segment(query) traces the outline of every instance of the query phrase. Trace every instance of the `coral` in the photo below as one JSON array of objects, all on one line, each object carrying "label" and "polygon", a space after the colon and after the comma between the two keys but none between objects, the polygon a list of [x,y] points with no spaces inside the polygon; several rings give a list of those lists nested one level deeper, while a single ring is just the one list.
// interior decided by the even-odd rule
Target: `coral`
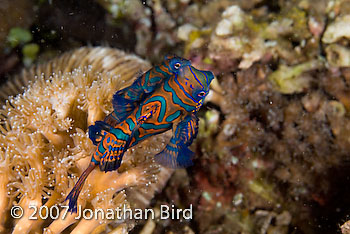
[{"label": "coral", "polygon": [[276,89],[280,92],[284,94],[289,94],[296,93],[304,91],[309,87],[310,79],[308,76],[301,76],[304,72],[316,69],[322,66],[322,63],[319,61],[312,61],[301,64],[299,64],[293,67],[289,67],[281,65],[278,70],[270,74],[269,79],[274,85]]},{"label": "coral", "polygon": [[[178,33],[179,38],[186,41],[186,45],[185,54],[202,50],[206,51],[205,55],[214,61],[214,63],[222,69],[228,69],[228,64],[232,64],[241,69],[247,69],[256,61],[273,56],[279,56],[285,59],[289,63],[295,62],[296,58],[296,53],[300,55],[299,48],[295,51],[292,50],[292,41],[307,40],[311,35],[307,26],[308,21],[305,11],[292,7],[278,14],[274,14],[270,16],[263,10],[256,14],[245,11],[238,5],[231,5],[226,8],[221,15],[221,19],[212,21],[209,25],[201,28],[188,23],[179,28],[180,31],[185,25],[188,33]],[[314,28],[314,33],[319,35],[322,28],[317,21],[313,20],[310,26]],[[187,36],[192,34],[196,32],[196,36],[195,41],[201,43],[194,43],[195,46],[189,46],[193,43],[193,39]],[[205,30],[208,34],[200,33]],[[208,44],[208,51],[204,48]]]},{"label": "coral", "polygon": [[325,43],[332,43],[336,42],[342,38],[346,38],[349,39],[350,37],[350,15],[346,15],[339,17],[332,23],[328,25],[324,34],[321,40]]},{"label": "coral", "polygon": [[96,0],[96,2],[105,8],[111,15],[113,19],[117,21],[121,19],[133,22],[135,27],[135,34],[137,41],[135,48],[136,53],[142,55],[146,55],[151,52],[153,56],[162,56],[162,50],[169,46],[175,44],[175,30],[173,30],[176,23],[169,13],[162,7],[162,1],[157,1],[151,2],[146,1],[142,4],[143,1],[135,0],[126,1],[120,0]]},{"label": "coral", "polygon": [[[32,212],[30,205],[40,206],[45,205],[50,209],[63,203],[65,197],[73,187],[74,183],[87,165],[94,147],[87,134],[87,127],[95,121],[102,119],[112,110],[111,99],[116,90],[131,84],[138,69],[143,70],[149,68],[149,64],[135,56],[126,54],[116,49],[99,47],[95,48],[81,48],[65,54],[45,64],[36,66],[24,71],[16,80],[29,82],[23,93],[8,99],[1,111],[2,119],[0,142],[1,142],[1,188],[0,192],[1,200],[0,206],[5,210],[11,209],[11,204],[17,204],[24,208],[24,216],[15,222],[3,211],[1,218],[1,229],[9,231],[13,228],[13,233],[26,233],[43,230],[47,233],[60,233],[75,222],[75,226],[70,228],[71,233],[86,233],[95,230],[108,232],[115,229],[125,233],[134,226],[132,220],[93,219],[92,220],[76,219],[77,213],[68,213],[64,219],[59,218],[48,222],[42,219],[32,220],[28,219]],[[143,143],[127,151],[121,169],[110,173],[104,173],[97,170],[92,172],[78,200],[79,206],[100,209],[123,207],[146,207],[155,192],[162,188],[172,171],[161,167],[153,162],[153,156],[166,144],[170,134],[165,133]],[[60,217],[64,216],[63,207],[60,211]]]},{"label": "coral", "polygon": [[219,36],[226,36],[231,34],[235,31],[238,31],[243,29],[245,20],[243,11],[238,6],[234,5],[229,7],[222,13],[222,18],[223,18],[218,24],[215,30],[215,34]]},{"label": "coral", "polygon": [[349,221],[348,221],[344,223],[341,227],[342,234],[349,234],[350,232],[350,226]]},{"label": "coral", "polygon": [[331,66],[338,67],[349,67],[350,65],[350,50],[347,48],[343,46],[336,44],[332,44],[328,46],[327,46],[325,50],[326,50],[327,60]]},{"label": "coral", "polygon": [[[325,226],[323,218],[332,214],[332,224],[339,223],[348,212],[347,208],[341,208],[339,213],[334,212],[335,203],[343,207],[342,194],[348,194],[340,188],[348,185],[345,175],[339,175],[344,184],[337,188],[330,175],[343,167],[348,168],[349,134],[349,83],[347,26],[340,27],[347,19],[349,4],[344,1],[329,1],[325,0],[314,7],[312,1],[261,1],[255,5],[236,1],[213,1],[205,5],[201,1],[188,5],[183,21],[179,25],[177,32],[178,39],[183,41],[183,53],[191,58],[195,66],[209,68],[217,74],[217,80],[207,98],[207,109],[202,110],[197,146],[195,166],[187,171],[188,179],[172,177],[170,184],[180,189],[177,193],[175,188],[167,187],[168,197],[181,208],[193,203],[197,216],[195,224],[200,233],[240,232],[257,233],[287,233],[293,227],[304,233],[327,233],[331,228]],[[192,184],[191,193],[183,188],[187,184]],[[208,20],[201,17],[201,12],[207,12]],[[187,199],[177,198],[184,194]],[[314,219],[312,223],[304,221]]]}]

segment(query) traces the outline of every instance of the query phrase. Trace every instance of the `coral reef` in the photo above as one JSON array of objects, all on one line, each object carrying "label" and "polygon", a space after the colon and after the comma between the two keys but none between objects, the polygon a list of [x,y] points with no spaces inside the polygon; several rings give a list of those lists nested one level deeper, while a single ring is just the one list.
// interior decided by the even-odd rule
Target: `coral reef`
[{"label": "coral reef", "polygon": [[[320,15],[335,13],[337,8],[320,8],[318,13],[310,6],[308,1],[298,1],[294,4],[283,3],[280,10],[273,12],[264,5],[259,8],[244,8],[240,3],[224,8],[220,18],[205,27],[210,36],[197,35],[203,42],[202,46],[183,50],[200,65],[216,70],[220,88],[213,91],[207,102],[214,104],[214,110],[208,110],[202,119],[197,152],[198,160],[191,172],[195,174],[188,181],[196,192],[180,203],[188,204],[199,199],[196,222],[201,233],[229,232],[234,233],[290,233],[290,226],[302,233],[331,233],[330,229],[336,230],[337,224],[331,227],[323,222],[327,218],[339,224],[349,211],[346,204],[334,201],[338,196],[340,200],[349,190],[340,188],[349,184],[343,168],[348,168],[350,144],[349,123],[349,100],[348,49],[347,26],[343,27],[347,20],[347,15],[330,20],[328,26],[320,19]],[[330,178],[335,171],[339,171],[336,176],[344,185],[335,184]],[[200,31],[205,28],[196,28],[186,23],[186,29]],[[185,43],[189,43],[190,37],[182,37]],[[330,218],[330,213],[337,214]],[[314,214],[322,209],[322,213]],[[319,48],[325,48],[325,52]]]},{"label": "coral reef", "polygon": [[[196,214],[195,220],[191,227],[201,233],[241,233],[289,233],[293,229],[303,233],[330,233],[336,229],[349,212],[344,196],[349,190],[341,188],[348,185],[346,174],[350,146],[349,123],[349,52],[348,25],[348,3],[344,1],[320,1],[316,9],[311,1],[275,1],[271,2],[257,1],[250,4],[239,1],[215,1],[207,2],[167,1],[154,6],[156,19],[163,11],[172,20],[160,22],[176,30],[176,35],[168,31],[168,36],[176,45],[173,50],[180,48],[185,56],[189,57],[196,66],[215,71],[218,79],[207,99],[207,111],[202,111],[195,166],[184,173],[177,171],[163,194],[178,207],[187,207],[193,203]],[[174,231],[187,226],[174,221],[170,224],[158,223]],[[342,181],[341,185],[330,179],[336,170],[336,180]],[[156,35],[167,33],[160,25]],[[159,50],[150,50],[147,55],[156,56]],[[139,39],[137,43],[146,43]]]},{"label": "coral reef", "polygon": [[[28,219],[34,210],[29,206],[46,206],[50,209],[63,203],[65,197],[72,188],[74,183],[87,165],[94,148],[86,132],[88,125],[102,118],[112,110],[111,99],[115,91],[130,84],[135,77],[135,72],[149,68],[149,64],[135,56],[126,54],[116,49],[99,47],[95,48],[83,48],[67,53],[45,64],[23,71],[18,80],[33,79],[23,93],[9,98],[1,111],[1,135],[0,139],[1,153],[1,207],[5,212],[1,212],[1,230],[6,233],[13,229],[13,233],[26,233],[37,231],[47,233],[60,233],[69,227],[70,233],[85,233],[97,230],[96,233],[114,230],[118,233],[125,233],[134,226],[133,220],[76,219],[77,213],[68,213],[65,218],[61,219],[64,214],[62,207],[59,218],[49,221],[40,219],[34,220]],[[78,201],[81,206],[102,209],[122,207],[146,207],[156,191],[164,185],[172,171],[161,167],[153,162],[153,157],[167,142],[169,137],[166,133],[143,143],[127,152],[121,168],[117,171],[110,173],[104,173],[97,170],[92,173],[83,189]],[[16,203],[23,208],[24,215],[18,220],[12,219],[8,211]]]}]

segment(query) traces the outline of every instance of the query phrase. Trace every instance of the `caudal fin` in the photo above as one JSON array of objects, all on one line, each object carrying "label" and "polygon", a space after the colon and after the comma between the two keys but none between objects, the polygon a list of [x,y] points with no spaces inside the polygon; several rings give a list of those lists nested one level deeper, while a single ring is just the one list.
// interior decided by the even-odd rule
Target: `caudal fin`
[{"label": "caudal fin", "polygon": [[77,182],[71,191],[68,195],[65,200],[69,200],[68,206],[69,205],[68,211],[72,213],[75,212],[76,214],[77,210],[77,202],[78,198],[83,186],[86,179],[91,172],[96,166],[96,164],[92,163],[90,163],[88,167],[82,174]]}]

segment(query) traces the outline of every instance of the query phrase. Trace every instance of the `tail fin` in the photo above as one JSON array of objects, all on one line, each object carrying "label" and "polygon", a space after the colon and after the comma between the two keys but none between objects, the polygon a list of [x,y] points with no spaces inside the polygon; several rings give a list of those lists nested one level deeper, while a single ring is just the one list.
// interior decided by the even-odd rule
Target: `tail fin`
[{"label": "tail fin", "polygon": [[194,154],[191,150],[187,149],[189,148],[183,144],[178,145],[169,143],[165,148],[165,149],[156,155],[155,156],[155,161],[160,164],[166,167],[175,168],[184,168],[193,165],[192,159]]},{"label": "tail fin", "polygon": [[89,134],[89,138],[90,138],[94,145],[99,145],[97,144],[101,141],[104,134],[103,131],[109,131],[112,127],[106,123],[102,121],[96,121],[94,125],[90,125],[88,129]]},{"label": "tail fin", "polygon": [[69,194],[64,201],[69,200],[69,206],[68,211],[72,213],[75,212],[76,214],[77,210],[77,202],[78,198],[83,186],[86,179],[91,172],[96,166],[96,164],[92,163],[90,163],[88,167],[82,174],[77,182]]}]

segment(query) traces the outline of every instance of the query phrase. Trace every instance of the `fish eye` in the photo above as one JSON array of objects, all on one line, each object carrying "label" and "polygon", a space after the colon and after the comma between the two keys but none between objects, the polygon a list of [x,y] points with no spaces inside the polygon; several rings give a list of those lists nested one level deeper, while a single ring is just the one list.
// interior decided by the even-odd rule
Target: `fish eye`
[{"label": "fish eye", "polygon": [[181,64],[179,63],[175,63],[174,66],[175,69],[179,69],[181,66]]},{"label": "fish eye", "polygon": [[206,92],[205,91],[201,91],[198,95],[200,97],[201,97],[205,96]]}]

